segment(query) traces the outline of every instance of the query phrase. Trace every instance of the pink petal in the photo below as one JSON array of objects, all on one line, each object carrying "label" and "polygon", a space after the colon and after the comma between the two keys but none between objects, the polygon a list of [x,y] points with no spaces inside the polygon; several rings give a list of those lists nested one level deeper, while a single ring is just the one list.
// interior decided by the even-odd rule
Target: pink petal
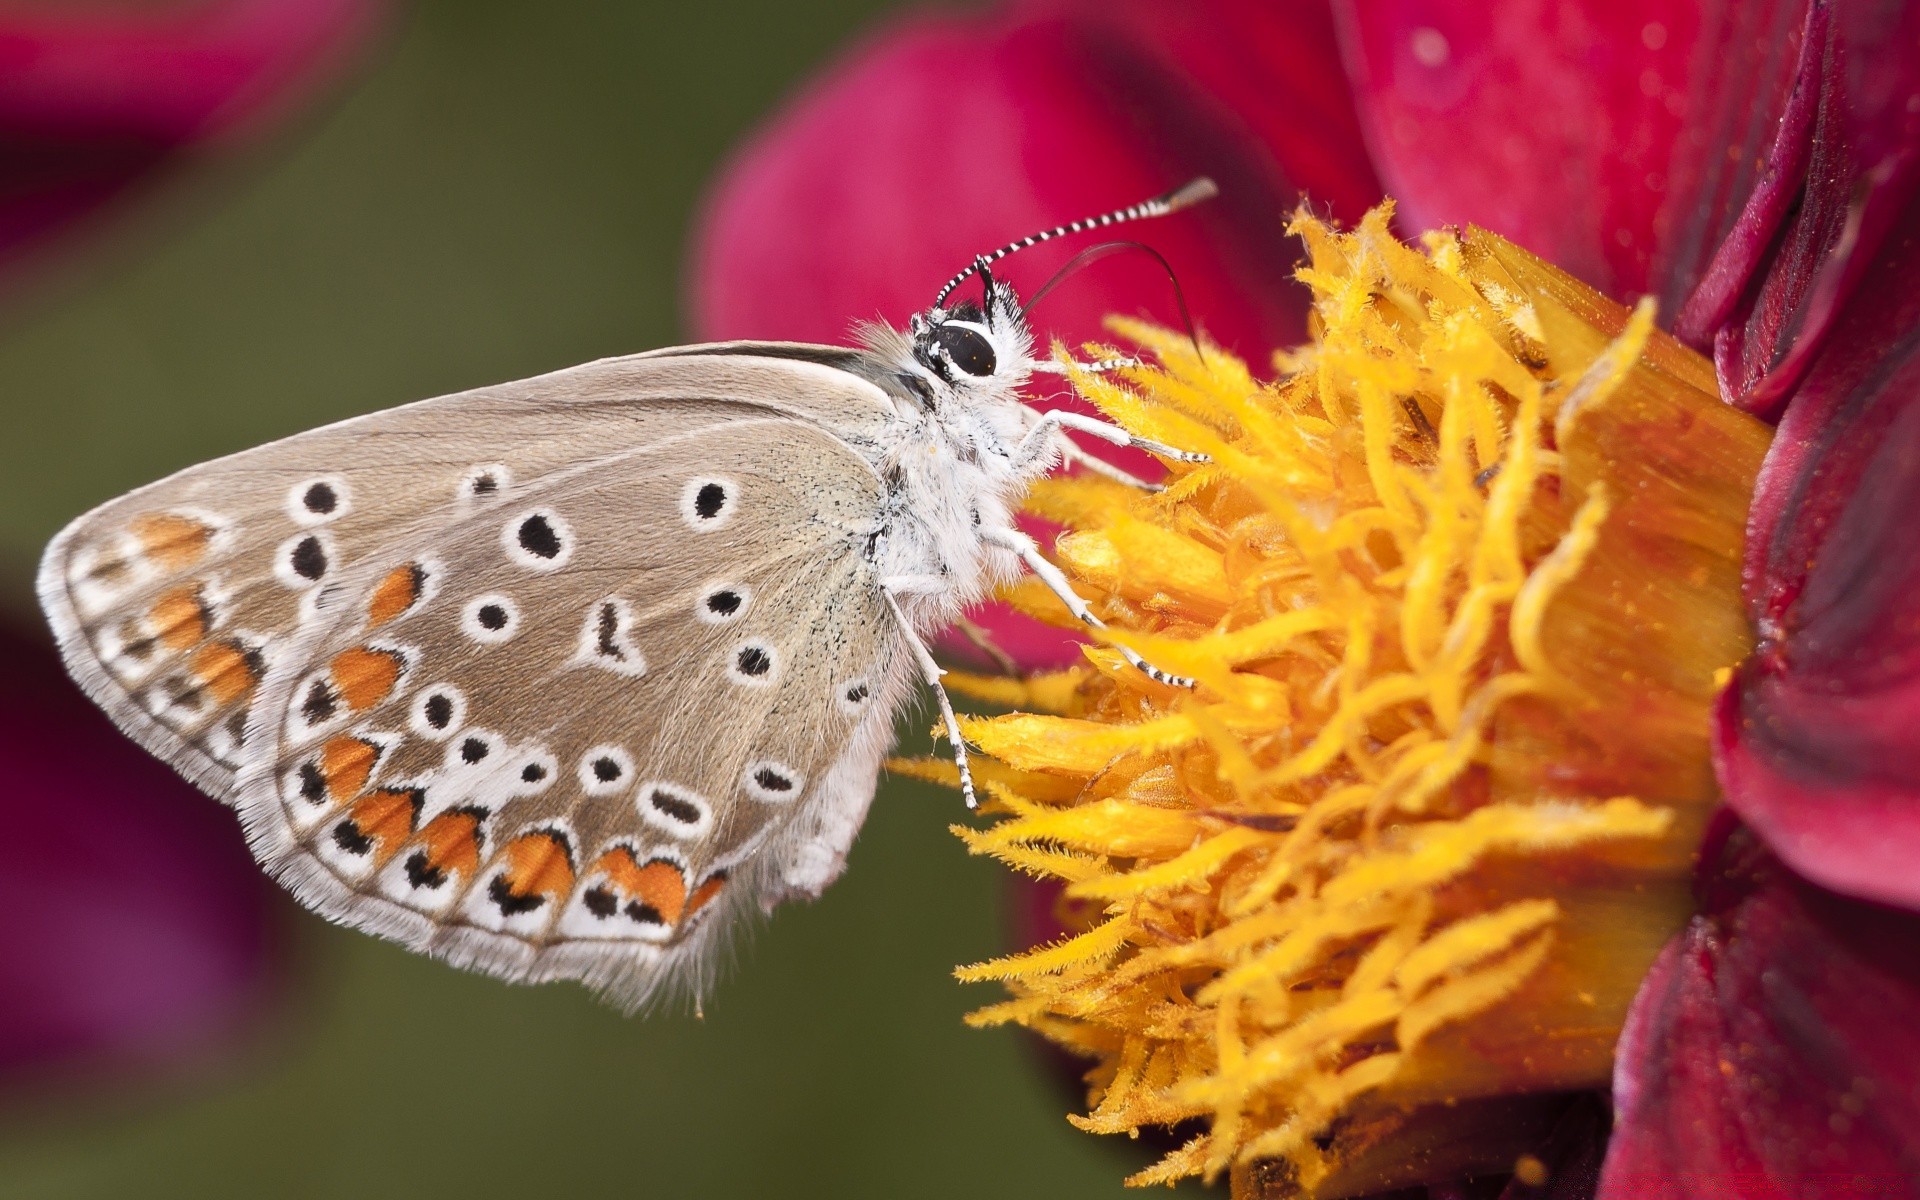
[{"label": "pink petal", "polygon": [[[748,144],[723,176],[704,215],[691,264],[694,322],[701,337],[782,337],[841,342],[853,321],[879,316],[897,322],[928,304],[941,283],[979,252],[1045,226],[1130,202],[1206,172],[1224,184],[1222,199],[1178,217],[1115,235],[1144,239],[1170,258],[1200,324],[1223,343],[1257,355],[1301,335],[1303,301],[1272,281],[1285,277],[1299,254],[1281,232],[1281,219],[1301,188],[1337,193],[1348,205],[1375,194],[1364,160],[1300,136],[1284,116],[1324,118],[1345,108],[1330,72],[1298,80],[1284,73],[1302,49],[1258,39],[1314,36],[1322,63],[1333,61],[1325,13],[1302,3],[1300,24],[1248,14],[1246,38],[1204,24],[1205,11],[1181,15],[1121,5],[1099,17],[1070,6],[985,18],[920,15],[895,24],[858,47]],[[1175,316],[1165,278],[1152,263],[1121,257],[1064,286],[1034,315],[1045,334],[1072,342],[1104,336],[1100,322],[1108,312],[1145,310],[1168,322]],[[1024,252],[1006,264],[1005,273],[1031,290],[1089,239]],[[1300,173],[1259,139],[1286,124],[1292,143],[1314,152]],[[1236,110],[1206,85],[1209,78],[1241,74],[1239,100],[1268,106],[1252,113]],[[1186,75],[1169,47],[1205,45],[1204,76]]]},{"label": "pink petal", "polygon": [[1345,0],[1343,26],[1369,137],[1410,228],[1473,221],[1508,236],[1618,297],[1652,293],[1685,338],[1717,353],[1727,394],[1764,415],[1775,415],[1915,182],[1920,128],[1920,5],[1728,0],[1673,5],[1659,0],[1532,0],[1500,7],[1443,0]]},{"label": "pink petal", "polygon": [[0,655],[6,686],[0,693],[0,819],[6,833],[0,902],[0,1072],[182,1067],[230,1039],[254,1018],[276,975],[278,918],[283,902],[249,857],[233,813],[201,794],[119,734],[68,682],[48,650],[0,629]]},{"label": "pink petal", "polygon": [[371,31],[380,0],[227,0],[179,15],[137,16],[120,13],[12,12],[0,16],[0,272],[9,268],[26,251],[95,212],[170,161],[199,145],[252,133],[303,100]]},{"label": "pink petal", "polygon": [[1717,734],[1718,767],[1727,800],[1795,870],[1831,888],[1867,899],[1920,908],[1920,631],[1920,393],[1920,202],[1916,202],[1842,316],[1784,419],[1756,488],[1748,541],[1746,592],[1762,642],[1720,703]]},{"label": "pink petal", "polygon": [[1615,1077],[1616,1123],[1602,1178],[1600,1200],[1693,1200],[1698,1197],[1812,1200],[1833,1196],[1910,1195],[1920,1172],[1920,922],[1908,914],[1842,898],[1795,879],[1750,836],[1737,829],[1709,856],[1708,908],[1661,953],[1634,1003],[1617,1050]]},{"label": "pink petal", "polygon": [[[1701,34],[1696,6],[1659,0],[1532,0],[1496,5],[1440,0],[1343,0],[1339,12],[1365,128],[1390,194],[1398,197],[1409,230],[1472,222],[1509,237],[1604,291],[1621,296],[1648,291],[1653,283],[1671,180],[1669,160],[1685,126],[1692,56]],[[1729,103],[1752,105],[1765,76],[1753,75],[1727,97]]]},{"label": "pink petal", "polygon": [[[1330,19],[1321,3],[1166,6],[1139,1],[1109,5],[1043,4],[984,16],[917,15],[892,24],[849,54],[745,147],[718,183],[697,235],[689,275],[696,334],[844,342],[853,321],[877,318],[900,324],[976,254],[1033,231],[1158,193],[1204,172],[1222,183],[1221,199],[1178,216],[1114,235],[1148,242],[1172,263],[1197,323],[1213,338],[1258,360],[1304,334],[1304,299],[1280,286],[1299,254],[1282,234],[1283,217],[1303,192],[1340,204],[1349,219],[1377,194],[1335,63]],[[1178,321],[1169,281],[1145,255],[1105,259],[1051,294],[1034,314],[1043,339],[1104,340],[1103,318],[1114,311]],[[1076,659],[1075,642],[1060,632],[1002,613],[984,620],[998,642],[1019,660],[1036,666]],[[1093,237],[1022,252],[1004,265],[1006,275],[1029,292]],[[1043,390],[1049,404],[1062,404],[1060,389]],[[1126,465],[1157,470],[1136,454]]]}]

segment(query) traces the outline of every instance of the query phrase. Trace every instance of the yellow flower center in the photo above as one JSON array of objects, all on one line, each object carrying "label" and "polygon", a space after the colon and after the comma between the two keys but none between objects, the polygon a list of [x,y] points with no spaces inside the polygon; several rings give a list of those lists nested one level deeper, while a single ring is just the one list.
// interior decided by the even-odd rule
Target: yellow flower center
[{"label": "yellow flower center", "polygon": [[[1485,1170],[1509,1170],[1538,1132],[1539,1094],[1605,1085],[1624,1012],[1652,956],[1688,916],[1691,856],[1717,793],[1708,757],[1708,709],[1719,682],[1753,644],[1738,595],[1743,522],[1769,431],[1719,401],[1711,365],[1654,329],[1650,306],[1626,310],[1499,238],[1478,231],[1430,236],[1424,254],[1393,239],[1384,208],[1344,235],[1302,215],[1316,336],[1263,385],[1230,356],[1136,324],[1115,327],[1159,354],[1163,368],[1075,381],[1090,400],[1135,432],[1212,456],[1149,495],[1083,476],[1047,482],[1030,497],[1032,511],[1070,526],[1056,556],[1123,645],[1200,683],[1191,693],[1156,685],[1101,646],[1083,668],[1029,681],[955,680],[986,698],[1044,711],[968,721],[1001,821],[960,834],[972,849],[1064,883],[1086,917],[1064,942],[962,970],[965,980],[1003,980],[1013,995],[973,1020],[1023,1023],[1094,1060],[1085,1129],[1113,1133],[1194,1121],[1199,1134],[1130,1183],[1230,1172],[1241,1194],[1342,1196]],[[1071,623],[1047,592],[1022,584],[1010,597],[1031,612]]]}]

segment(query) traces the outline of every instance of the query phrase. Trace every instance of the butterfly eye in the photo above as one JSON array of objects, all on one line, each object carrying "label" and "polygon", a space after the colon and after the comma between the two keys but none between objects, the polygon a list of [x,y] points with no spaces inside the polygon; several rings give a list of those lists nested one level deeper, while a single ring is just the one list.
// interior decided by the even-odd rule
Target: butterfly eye
[{"label": "butterfly eye", "polygon": [[979,377],[991,375],[996,370],[997,360],[991,344],[980,332],[963,325],[948,322],[937,329],[934,336],[951,362],[968,375]]}]

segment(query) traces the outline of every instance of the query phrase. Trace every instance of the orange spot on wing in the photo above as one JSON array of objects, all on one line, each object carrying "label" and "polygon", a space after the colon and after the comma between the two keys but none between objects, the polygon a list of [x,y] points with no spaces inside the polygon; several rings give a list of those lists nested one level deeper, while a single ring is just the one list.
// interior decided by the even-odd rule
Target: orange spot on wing
[{"label": "orange spot on wing", "polygon": [[727,881],[726,871],[716,873],[705,880],[694,890],[687,903],[686,915],[690,916],[699,911],[719,894]]},{"label": "orange spot on wing", "polygon": [[368,709],[387,697],[396,685],[404,660],[395,652],[356,646],[333,657],[328,669],[335,691],[355,713]]},{"label": "orange spot on wing", "polygon": [[668,926],[677,923],[687,906],[685,875],[677,865],[666,860],[654,859],[641,866],[628,848],[618,847],[602,855],[593,868],[604,875],[609,883],[626,898],[652,908]]},{"label": "orange spot on wing", "polygon": [[687,898],[685,877],[678,865],[660,860],[653,860],[638,869],[636,898],[659,912],[666,923],[672,925],[679,921],[686,906]]},{"label": "orange spot on wing", "polygon": [[434,817],[421,831],[418,840],[426,856],[426,866],[437,872],[456,873],[469,878],[478,869],[480,816],[470,811],[452,810]]},{"label": "orange spot on wing", "polygon": [[170,570],[184,569],[200,561],[210,549],[214,529],[198,519],[178,514],[163,513],[146,515],[135,519],[131,525],[131,530],[145,554]]},{"label": "orange spot on wing", "polygon": [[376,843],[376,862],[384,861],[394,853],[412,832],[421,802],[420,792],[410,789],[382,789],[373,792],[356,802],[350,811],[350,816],[361,834]]},{"label": "orange spot on wing", "polygon": [[209,629],[209,616],[197,585],[186,585],[167,591],[157,598],[149,610],[147,619],[155,637],[172,650],[183,651],[202,641]]},{"label": "orange spot on wing", "polygon": [[517,838],[506,846],[503,852],[508,865],[502,879],[510,893],[521,896],[540,894],[555,901],[573,889],[574,873],[564,841],[554,833],[542,831]]},{"label": "orange spot on wing", "polygon": [[418,564],[407,564],[391,570],[375,587],[368,603],[368,627],[372,628],[383,624],[406,612],[419,600],[424,574]]},{"label": "orange spot on wing", "polygon": [[345,800],[359,795],[366,788],[378,755],[377,745],[348,735],[330,738],[323,746],[321,754],[321,769],[328,791],[335,800]]},{"label": "orange spot on wing", "polygon": [[243,697],[257,684],[261,671],[258,658],[236,643],[220,642],[205,646],[192,659],[190,669],[201,685],[222,707]]}]

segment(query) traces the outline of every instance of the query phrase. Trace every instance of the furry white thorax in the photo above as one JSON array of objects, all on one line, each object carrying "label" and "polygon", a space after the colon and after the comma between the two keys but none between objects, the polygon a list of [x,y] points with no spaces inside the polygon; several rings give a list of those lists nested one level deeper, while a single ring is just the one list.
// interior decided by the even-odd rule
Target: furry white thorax
[{"label": "furry white thorax", "polygon": [[[887,486],[884,530],[871,557],[879,578],[914,582],[900,591],[902,607],[919,632],[947,627],[967,607],[1023,573],[1018,554],[983,540],[982,530],[1010,528],[1027,488],[1061,462],[1063,434],[1051,430],[1030,441],[1042,418],[1019,397],[1033,374],[1033,336],[1011,289],[998,281],[987,282],[985,311],[932,309],[915,317],[906,332],[874,325],[861,331],[864,344],[896,370],[902,386],[890,390],[896,412],[871,460]],[[936,334],[945,325],[977,334],[992,350],[994,370],[970,375],[943,354]]]}]

